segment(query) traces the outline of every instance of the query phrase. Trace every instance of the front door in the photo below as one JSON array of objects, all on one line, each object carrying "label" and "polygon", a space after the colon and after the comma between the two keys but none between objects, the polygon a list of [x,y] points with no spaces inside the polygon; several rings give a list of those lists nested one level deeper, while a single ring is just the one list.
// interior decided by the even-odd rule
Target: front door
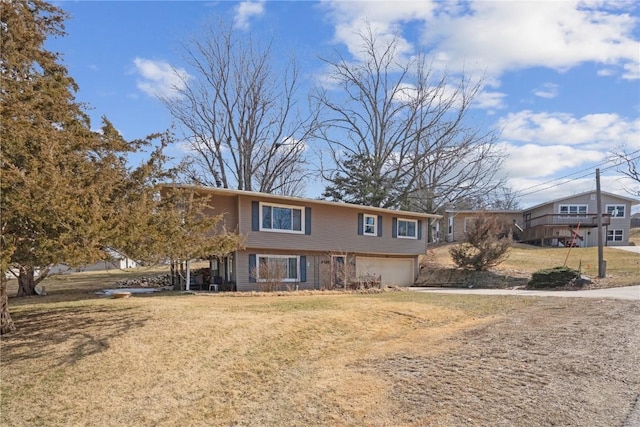
[{"label": "front door", "polygon": [[332,283],[333,287],[344,287],[346,282],[346,264],[344,255],[332,255]]}]

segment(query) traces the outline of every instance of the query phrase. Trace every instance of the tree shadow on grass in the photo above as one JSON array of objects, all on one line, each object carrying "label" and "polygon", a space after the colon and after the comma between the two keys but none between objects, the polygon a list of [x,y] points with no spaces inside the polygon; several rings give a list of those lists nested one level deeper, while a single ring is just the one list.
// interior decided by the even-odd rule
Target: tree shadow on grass
[{"label": "tree shadow on grass", "polygon": [[[77,306],[50,308],[45,304],[36,306],[32,309],[11,314],[18,331],[2,338],[2,363],[26,363],[39,360],[46,361],[41,365],[43,369],[67,366],[75,364],[87,357],[109,349],[112,340],[135,328],[141,328],[148,318],[141,315],[131,307]],[[31,371],[37,371],[39,364],[33,364]]]}]

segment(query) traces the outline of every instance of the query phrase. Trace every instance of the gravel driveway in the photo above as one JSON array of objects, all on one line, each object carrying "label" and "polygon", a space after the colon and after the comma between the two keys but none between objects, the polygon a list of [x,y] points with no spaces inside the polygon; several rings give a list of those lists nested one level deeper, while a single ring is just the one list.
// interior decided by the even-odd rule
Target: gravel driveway
[{"label": "gravel driveway", "polygon": [[522,290],[498,289],[479,289],[457,288],[423,287],[412,287],[408,289],[417,292],[424,292],[458,294],[489,295],[535,296],[540,297],[561,297],[611,299],[640,301],[640,285],[623,287],[599,289],[587,290],[565,291]]},{"label": "gravel driveway", "polygon": [[618,247],[613,247],[611,248],[623,250],[630,252],[634,252],[640,254],[640,246],[616,246]]}]

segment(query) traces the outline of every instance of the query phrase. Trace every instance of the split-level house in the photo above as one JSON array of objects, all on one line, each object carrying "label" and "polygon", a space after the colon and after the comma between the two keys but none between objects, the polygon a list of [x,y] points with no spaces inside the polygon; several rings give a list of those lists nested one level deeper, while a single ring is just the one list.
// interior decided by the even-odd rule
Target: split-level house
[{"label": "split-level house", "polygon": [[[499,216],[506,224],[511,224],[511,230],[516,241],[547,246],[566,246],[571,245],[585,247],[597,246],[598,242],[597,231],[598,215],[596,191],[594,190],[542,203],[522,210],[475,211],[471,210],[447,210],[444,217],[445,225],[445,240],[450,242],[463,241],[468,226],[482,213]],[[601,201],[603,244],[610,246],[623,246],[629,244],[629,234],[631,226],[631,210],[634,205],[640,204],[639,200],[606,192],[601,192]]]},{"label": "split-level house", "polygon": [[206,212],[211,215],[223,215],[224,226],[229,230],[236,230],[245,237],[245,248],[211,262],[211,280],[217,283],[230,283],[239,291],[260,290],[263,282],[269,280],[269,272],[277,271],[283,286],[300,289],[320,289],[338,287],[354,281],[374,279],[384,286],[408,286],[414,283],[419,270],[418,257],[427,251],[427,228],[430,220],[440,218],[439,215],[403,211],[237,190],[180,185],[165,188],[187,188],[210,197],[210,205]]},{"label": "split-level house", "polygon": [[[598,211],[596,190],[546,202],[523,210],[523,218],[524,230],[521,241],[531,243],[554,246],[571,244],[583,247],[598,246]],[[640,203],[638,200],[606,192],[601,192],[601,219],[603,243],[608,246],[623,246],[629,244],[629,234],[631,226],[631,207]]]}]

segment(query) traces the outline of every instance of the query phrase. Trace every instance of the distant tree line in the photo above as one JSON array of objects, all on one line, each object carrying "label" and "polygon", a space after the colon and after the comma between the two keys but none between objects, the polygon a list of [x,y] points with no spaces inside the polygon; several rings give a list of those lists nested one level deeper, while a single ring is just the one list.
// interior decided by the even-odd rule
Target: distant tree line
[{"label": "distant tree line", "polygon": [[[308,94],[301,93],[300,70],[294,58],[283,60],[274,56],[273,40],[257,39],[220,21],[206,27],[202,33],[183,45],[183,51],[194,75],[176,72],[182,83],[176,90],[178,95],[161,99],[182,129],[192,152],[184,179],[189,182],[219,187],[301,196],[305,181],[323,179],[327,184],[321,196],[330,200],[388,208],[398,208],[434,212],[461,201],[475,200],[485,206],[500,202],[505,183],[499,168],[506,157],[494,147],[498,134],[494,131],[483,131],[469,123],[470,108],[482,85],[482,80],[473,81],[469,76],[442,73],[432,67],[425,51],[420,51],[406,60],[399,51],[399,36],[387,41],[378,39],[371,26],[367,26],[358,34],[361,42],[357,58],[345,57],[336,51],[333,58],[320,58],[328,70],[326,84],[313,86]],[[309,156],[312,151],[319,155],[318,171],[314,173]]]}]

